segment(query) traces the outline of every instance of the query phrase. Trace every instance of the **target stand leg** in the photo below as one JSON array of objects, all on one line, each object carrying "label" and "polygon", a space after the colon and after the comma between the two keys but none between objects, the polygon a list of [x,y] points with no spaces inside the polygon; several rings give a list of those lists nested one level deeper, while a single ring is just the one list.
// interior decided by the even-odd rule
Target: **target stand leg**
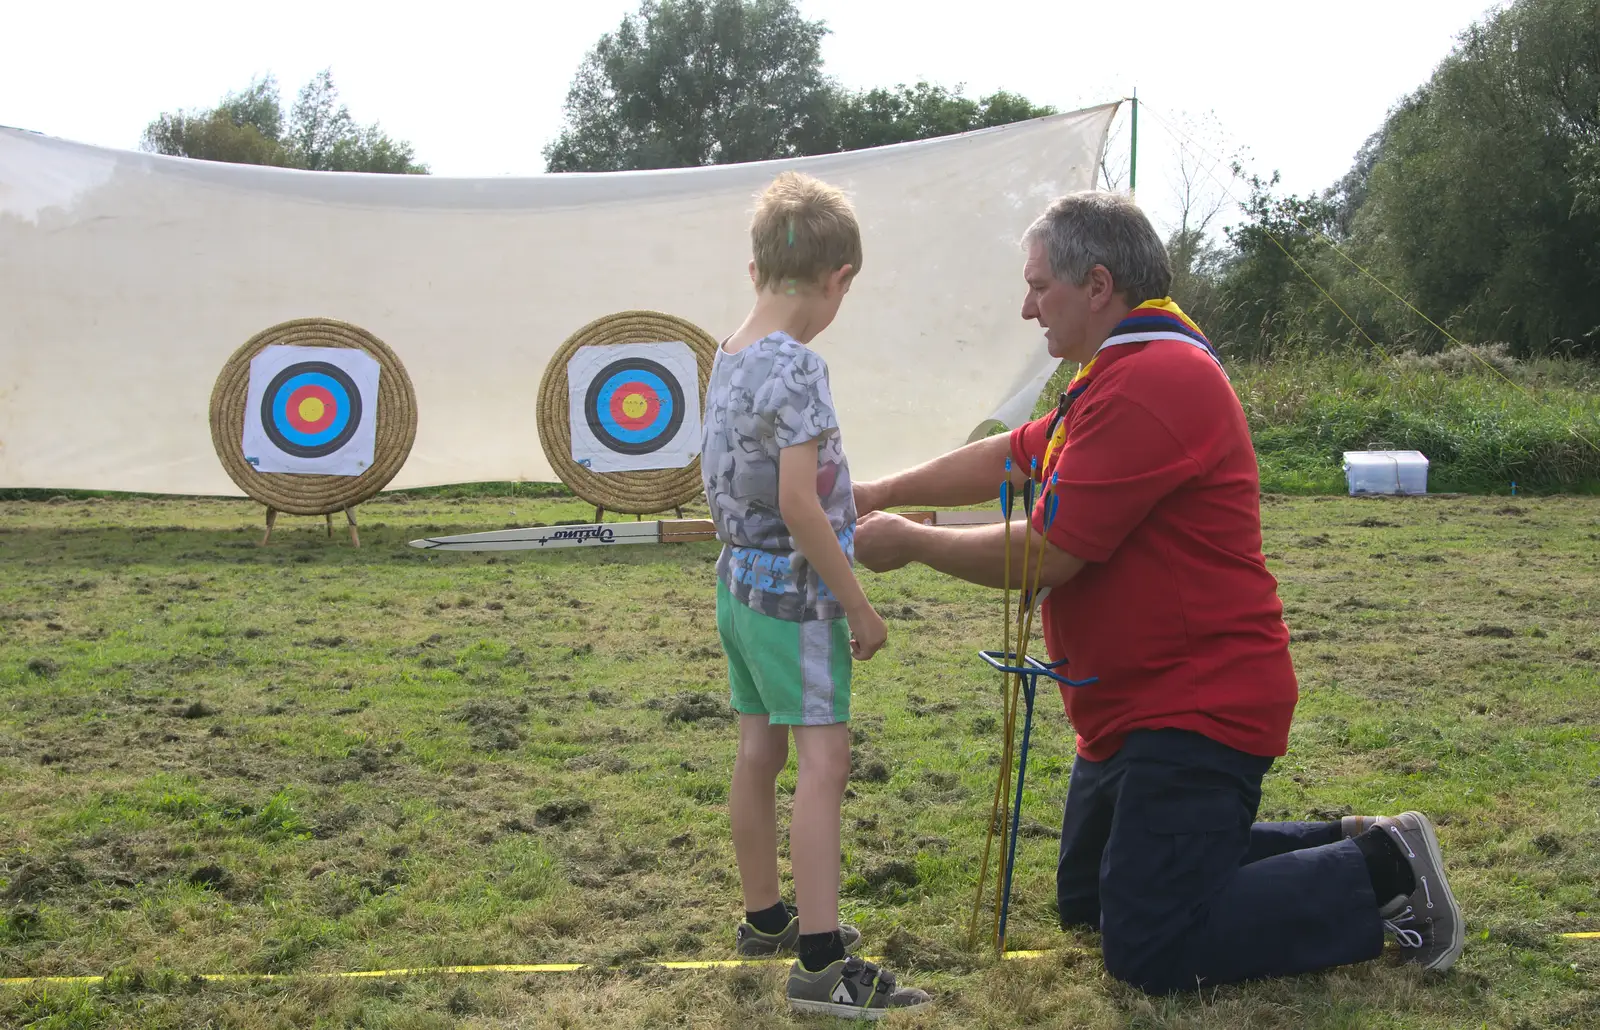
[{"label": "target stand leg", "polygon": [[327,535],[330,539],[333,535],[333,528],[332,513],[325,513],[325,516],[327,528]]},{"label": "target stand leg", "polygon": [[357,524],[353,508],[344,509],[348,522],[352,542],[354,547],[359,549],[360,545]]},{"label": "target stand leg", "polygon": [[266,510],[266,528],[265,533],[259,545],[265,547],[270,540],[275,523],[278,514],[277,510],[269,506]]},{"label": "target stand leg", "polygon": [[603,521],[604,512],[604,508],[600,506],[596,506],[595,510],[594,523],[598,524]]}]

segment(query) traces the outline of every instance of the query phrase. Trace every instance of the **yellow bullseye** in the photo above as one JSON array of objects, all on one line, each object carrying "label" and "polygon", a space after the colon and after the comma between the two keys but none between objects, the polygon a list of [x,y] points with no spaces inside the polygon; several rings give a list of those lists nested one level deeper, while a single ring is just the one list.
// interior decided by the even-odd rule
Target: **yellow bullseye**
[{"label": "yellow bullseye", "polygon": [[325,408],[324,403],[317,397],[306,397],[300,402],[298,412],[301,420],[306,423],[316,424],[323,416]]},{"label": "yellow bullseye", "polygon": [[633,393],[624,398],[621,406],[624,413],[629,419],[637,419],[644,416],[648,408],[648,402],[641,394]]}]

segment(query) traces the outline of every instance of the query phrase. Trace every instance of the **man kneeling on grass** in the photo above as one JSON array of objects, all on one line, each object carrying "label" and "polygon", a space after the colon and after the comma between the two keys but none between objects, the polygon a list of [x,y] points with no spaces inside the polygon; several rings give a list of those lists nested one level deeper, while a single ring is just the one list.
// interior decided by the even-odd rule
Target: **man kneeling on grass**
[{"label": "man kneeling on grass", "polygon": [[1172,278],[1165,248],[1143,213],[1124,197],[1083,192],[1057,200],[1028,232],[1023,317],[1040,321],[1052,356],[1082,364],[1057,413],[887,479],[855,485],[857,562],[877,572],[917,562],[980,585],[1005,586],[1006,527],[943,528],[920,525],[877,509],[979,504],[996,498],[1007,461],[1055,486],[1059,511],[1046,534],[1043,496],[1030,516],[1033,554],[1043,549],[1043,633],[1051,660],[1070,659],[1063,672],[1095,684],[1062,691],[1077,733],[1077,752],[1065,805],[1056,880],[1061,923],[1100,929],[1106,969],[1129,984],[1155,994],[1310,971],[1376,958],[1392,932],[1407,958],[1430,970],[1446,970],[1461,952],[1465,935],[1430,822],[1418,813],[1317,823],[1256,823],[1262,778],[1285,748],[1298,691],[1275,581],[1262,555],[1257,461],[1242,408],[1204,334],[1167,296]]}]

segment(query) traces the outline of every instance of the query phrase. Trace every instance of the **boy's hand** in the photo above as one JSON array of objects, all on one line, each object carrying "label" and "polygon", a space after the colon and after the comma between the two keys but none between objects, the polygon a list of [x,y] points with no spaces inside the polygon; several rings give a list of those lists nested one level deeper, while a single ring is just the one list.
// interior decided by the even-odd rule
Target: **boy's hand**
[{"label": "boy's hand", "polygon": [[887,637],[887,628],[885,622],[872,606],[868,605],[848,615],[848,623],[851,633],[851,647],[852,655],[856,660],[863,661],[869,660],[885,644]]}]

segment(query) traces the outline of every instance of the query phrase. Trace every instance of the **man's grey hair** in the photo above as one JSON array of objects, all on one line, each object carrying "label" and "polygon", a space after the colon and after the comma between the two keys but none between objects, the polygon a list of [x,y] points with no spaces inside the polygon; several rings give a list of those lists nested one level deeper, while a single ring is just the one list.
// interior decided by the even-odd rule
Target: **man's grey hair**
[{"label": "man's grey hair", "polygon": [[1171,265],[1165,246],[1147,217],[1129,198],[1114,193],[1090,190],[1071,193],[1056,199],[1023,235],[1023,246],[1031,246],[1036,239],[1043,241],[1053,277],[1082,286],[1094,265],[1103,265],[1111,274],[1115,288],[1132,305],[1169,295],[1172,279]]}]

